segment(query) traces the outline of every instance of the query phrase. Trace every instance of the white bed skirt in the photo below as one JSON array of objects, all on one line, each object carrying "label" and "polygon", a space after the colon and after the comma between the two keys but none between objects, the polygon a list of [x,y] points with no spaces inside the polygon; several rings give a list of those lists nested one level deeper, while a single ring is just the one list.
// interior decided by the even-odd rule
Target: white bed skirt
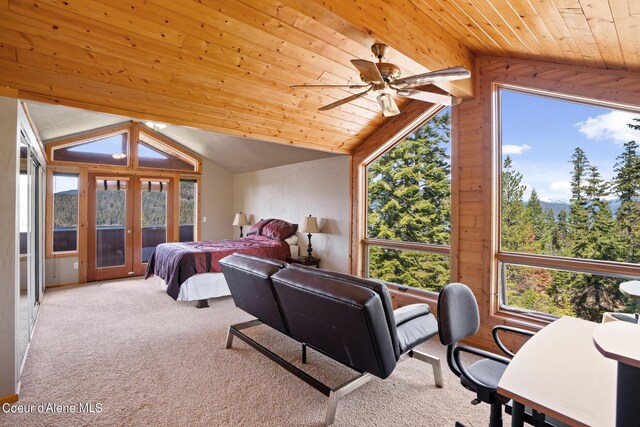
[{"label": "white bed skirt", "polygon": [[[224,277],[223,273],[201,273],[191,277],[181,284],[177,301],[194,301],[231,295],[230,291]],[[167,285],[163,282],[163,284],[166,290]]]}]

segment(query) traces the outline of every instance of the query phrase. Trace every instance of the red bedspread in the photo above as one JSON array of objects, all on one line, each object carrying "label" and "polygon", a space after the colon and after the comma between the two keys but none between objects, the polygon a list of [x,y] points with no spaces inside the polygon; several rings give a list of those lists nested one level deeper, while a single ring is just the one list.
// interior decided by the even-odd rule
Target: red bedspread
[{"label": "red bedspread", "polygon": [[145,278],[155,275],[162,278],[168,285],[167,292],[172,298],[177,299],[179,294],[181,284],[190,277],[196,274],[211,272],[220,272],[219,260],[236,252],[263,256],[284,261],[290,255],[290,249],[287,242],[273,239],[262,236],[251,235],[243,238],[226,240],[177,243],[169,243],[158,245],[148,262]]}]

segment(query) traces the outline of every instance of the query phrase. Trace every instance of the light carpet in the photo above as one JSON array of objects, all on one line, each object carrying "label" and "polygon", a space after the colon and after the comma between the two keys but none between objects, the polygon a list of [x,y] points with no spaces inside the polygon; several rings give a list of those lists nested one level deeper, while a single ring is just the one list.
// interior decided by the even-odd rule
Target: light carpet
[{"label": "light carpet", "polygon": [[[160,426],[184,425],[197,426],[321,426],[324,420],[327,398],[302,381],[237,339],[228,351],[224,346],[228,325],[252,319],[248,315],[235,307],[230,297],[210,299],[210,308],[197,310],[192,303],[176,303],[163,291],[159,279],[144,280],[137,279],[46,290],[34,335],[22,376],[19,405],[34,405],[36,413],[20,414],[0,414],[0,425],[23,426],[61,425]],[[488,405],[471,406],[473,394],[463,388],[445,364],[444,350],[435,337],[419,349],[442,358],[445,375],[445,388],[435,388],[431,366],[413,359],[403,360],[386,381],[376,378],[339,401],[335,425],[368,426],[453,426],[457,419],[470,427],[488,425]],[[333,387],[351,378],[355,372],[309,349],[307,365],[300,364],[300,345],[264,325],[248,330],[255,339],[326,383]],[[74,405],[77,411],[81,403],[101,404],[101,413],[37,413],[37,406],[43,403]]]}]

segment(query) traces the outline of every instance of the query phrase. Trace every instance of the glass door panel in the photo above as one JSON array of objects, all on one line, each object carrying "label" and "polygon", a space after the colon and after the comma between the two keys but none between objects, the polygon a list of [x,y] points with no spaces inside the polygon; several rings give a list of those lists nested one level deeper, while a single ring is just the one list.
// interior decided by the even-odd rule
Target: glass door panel
[{"label": "glass door panel", "polygon": [[197,206],[197,180],[180,180],[179,197],[179,242],[190,242],[196,240],[197,232],[196,228]]},{"label": "glass door panel", "polygon": [[99,268],[121,266],[125,266],[126,246],[126,237],[127,231],[126,222],[127,200],[126,196],[127,190],[126,181],[121,182],[120,188],[112,188],[115,186],[113,181],[104,181],[108,183],[101,188],[99,185],[96,191],[96,266]]},{"label": "glass door panel", "polygon": [[141,232],[142,248],[141,259],[142,263],[147,263],[157,245],[167,242],[167,212],[168,204],[167,193],[169,181],[165,181],[141,180],[141,187],[140,195],[141,207]]},{"label": "glass door panel", "polygon": [[97,280],[124,277],[133,274],[132,268],[132,260],[131,191],[128,177],[94,177],[90,178],[89,224],[88,237],[88,280]]},{"label": "glass door panel", "polygon": [[20,144],[20,160],[18,182],[18,196],[19,204],[18,211],[19,219],[20,257],[20,287],[19,310],[19,366],[22,366],[29,340],[31,328],[30,313],[29,288],[29,283],[32,278],[30,270],[30,254],[31,250],[30,239],[30,185],[30,181],[28,172],[29,152],[29,148],[27,142],[21,139]]}]

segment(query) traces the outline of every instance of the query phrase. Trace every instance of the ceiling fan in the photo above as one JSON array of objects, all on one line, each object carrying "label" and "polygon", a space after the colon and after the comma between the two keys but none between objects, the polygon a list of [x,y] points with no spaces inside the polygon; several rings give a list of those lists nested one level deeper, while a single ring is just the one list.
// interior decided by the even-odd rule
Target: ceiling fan
[{"label": "ceiling fan", "polygon": [[393,90],[397,95],[427,102],[445,105],[457,105],[462,99],[449,95],[434,92],[420,87],[438,82],[466,79],[470,77],[470,72],[462,67],[454,67],[411,76],[400,78],[401,72],[399,67],[391,63],[383,62],[383,58],[387,49],[387,44],[373,43],[371,50],[378,59],[378,63],[360,59],[350,60],[360,73],[360,78],[366,84],[344,85],[294,85],[290,88],[315,88],[320,89],[331,88],[366,89],[363,91],[319,108],[319,112],[332,109],[360,98],[366,95],[371,91],[378,93],[377,100],[384,116],[393,116],[401,113],[391,95]]}]

